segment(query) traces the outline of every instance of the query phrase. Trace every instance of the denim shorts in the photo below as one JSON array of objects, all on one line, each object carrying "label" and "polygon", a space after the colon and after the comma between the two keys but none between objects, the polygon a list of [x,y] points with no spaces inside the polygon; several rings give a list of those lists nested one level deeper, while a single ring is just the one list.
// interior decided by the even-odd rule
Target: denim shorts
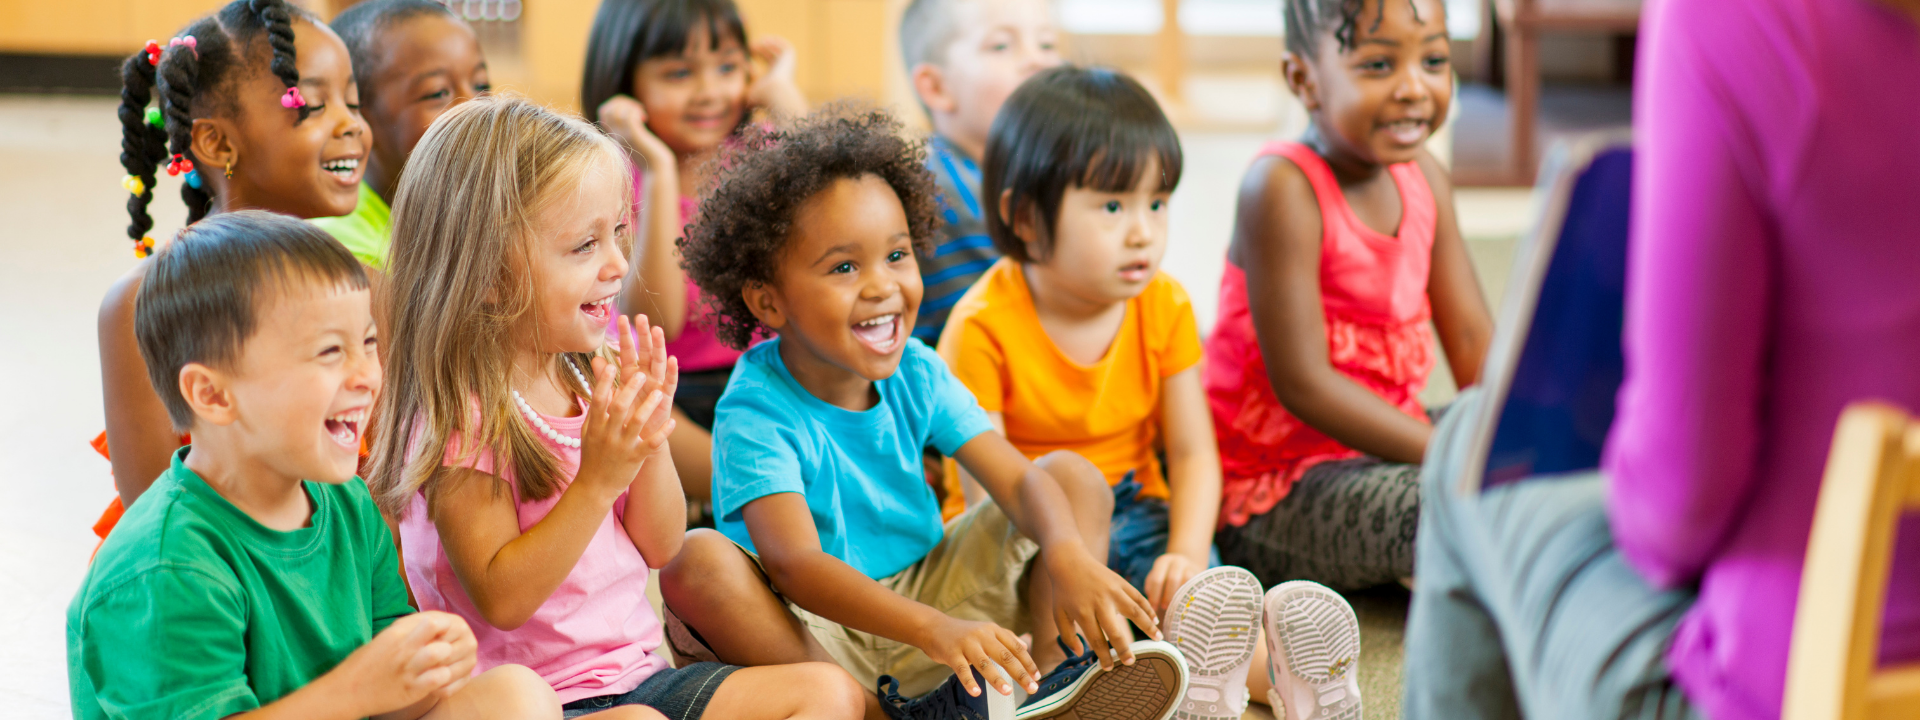
[{"label": "denim shorts", "polygon": [[567,703],[563,707],[565,718],[576,718],[623,705],[644,705],[659,711],[670,720],[699,720],[719,686],[740,667],[712,662],[700,662],[677,668],[665,668],[650,676],[634,689],[622,694],[586,698]]},{"label": "denim shorts", "polygon": [[[1143,486],[1134,477],[1134,471],[1130,471],[1121,481],[1113,486],[1114,502],[1110,530],[1108,567],[1145,594],[1145,582],[1157,558],[1167,552],[1170,528],[1169,506],[1163,499],[1139,497]],[[1208,567],[1216,567],[1221,564],[1217,548],[1209,547]]]}]

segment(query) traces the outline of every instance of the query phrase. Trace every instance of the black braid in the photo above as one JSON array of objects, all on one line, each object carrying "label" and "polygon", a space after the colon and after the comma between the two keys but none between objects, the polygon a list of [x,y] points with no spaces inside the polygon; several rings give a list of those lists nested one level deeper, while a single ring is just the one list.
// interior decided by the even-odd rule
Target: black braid
[{"label": "black braid", "polygon": [[143,49],[126,60],[122,67],[123,84],[118,115],[123,127],[121,163],[129,175],[137,177],[143,185],[142,193],[129,197],[127,208],[131,221],[127,229],[128,237],[137,242],[141,241],[155,224],[148,211],[157,181],[157,167],[166,155],[166,135],[163,129],[152,126],[146,119],[146,109],[151,99],[156,77],[155,68],[149,61],[147,52]]},{"label": "black braid", "polygon": [[[1285,0],[1283,9],[1287,50],[1305,56],[1311,56],[1316,50],[1319,37],[1331,25],[1333,35],[1342,51],[1354,49],[1358,20],[1370,0]],[[1386,0],[1379,0],[1380,11],[1369,28],[1376,32],[1384,16]],[[1415,21],[1421,21],[1418,6],[1413,0],[1407,0],[1414,13]]]},{"label": "black braid", "polygon": [[[193,161],[196,168],[203,170],[202,176],[209,172],[218,172],[213,168],[201,169],[192,152],[192,126],[194,118],[193,106],[199,79],[202,54],[210,54],[224,48],[200,39],[201,53],[177,51],[167,53],[160,70],[162,105],[172,152]],[[198,221],[209,213],[212,207],[211,194],[206,190],[204,180],[200,189],[184,182],[181,187],[181,197],[189,209],[188,224]],[[219,29],[211,23],[198,23],[194,29],[203,26],[217,33]]]},{"label": "black braid", "polygon": [[[250,9],[256,14],[267,31],[272,53],[270,69],[289,89],[298,85],[299,77],[295,61],[295,38],[289,11],[284,0],[248,0]],[[298,121],[304,121],[311,112],[310,106],[303,106],[298,109]]]}]

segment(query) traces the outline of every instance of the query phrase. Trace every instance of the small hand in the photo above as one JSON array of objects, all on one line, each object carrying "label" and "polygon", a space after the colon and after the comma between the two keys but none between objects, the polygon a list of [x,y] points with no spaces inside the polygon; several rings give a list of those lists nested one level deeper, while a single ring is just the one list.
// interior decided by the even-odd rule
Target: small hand
[{"label": "small hand", "polygon": [[387,712],[411,705],[430,695],[444,696],[463,685],[473,670],[476,660],[474,639],[465,622],[456,616],[438,612],[420,612],[400,618],[366,644],[353,652],[336,668],[347,685],[348,697],[364,703],[369,715]]},{"label": "small hand", "polygon": [[1206,563],[1195,559],[1185,554],[1168,552],[1156,559],[1145,581],[1147,596],[1152,607],[1159,613],[1165,613],[1174,595],[1186,582],[1206,568]]},{"label": "small hand", "polygon": [[647,113],[644,107],[634,98],[624,95],[616,95],[603,103],[598,110],[601,125],[639,156],[650,169],[657,169],[659,163],[672,163],[675,156],[669,147],[646,127]]},{"label": "small hand", "polygon": [[766,108],[771,111],[791,114],[804,112],[804,108],[788,107],[802,97],[796,82],[797,55],[789,42],[777,36],[763,36],[752,42],[751,53],[754,58],[766,64],[768,68],[765,72],[752,78],[746,96],[748,106]]},{"label": "small hand", "polygon": [[1155,639],[1161,638],[1154,613],[1146,598],[1119,576],[1102,564],[1094,561],[1084,549],[1076,545],[1076,551],[1042,553],[1055,591],[1054,606],[1056,624],[1063,639],[1073,638],[1068,644],[1077,654],[1091,647],[1102,667],[1111,669],[1113,661],[1113,651],[1117,651],[1121,663],[1131,665],[1134,659],[1130,647],[1131,633],[1126,626],[1129,619]]},{"label": "small hand", "polygon": [[952,668],[970,695],[979,696],[981,692],[969,668],[977,669],[1002,695],[1011,695],[1012,689],[1006,676],[993,668],[1003,668],[1030,693],[1037,691],[1037,667],[1020,639],[1009,631],[995,624],[944,617],[942,621],[928,631],[927,638],[916,645],[934,661]]},{"label": "small hand", "polygon": [[[673,397],[677,391],[678,372],[677,359],[668,353],[663,329],[652,325],[644,314],[637,314],[632,317],[632,328],[630,333],[622,326],[620,339],[622,367],[621,382],[626,383],[635,373],[650,385],[645,392],[660,391],[666,399],[647,421],[649,428],[670,421]],[[629,367],[629,349],[634,353]]]},{"label": "small hand", "polygon": [[[617,330],[623,338],[619,366],[615,368],[603,358],[595,357],[592,362],[594,388],[587,412],[581,440],[581,468],[574,483],[617,495],[632,483],[645,461],[664,446],[674,424],[670,416],[663,421],[656,421],[656,415],[669,402],[659,382],[651,381],[641,369],[642,357],[654,354],[651,347],[643,353],[634,339],[632,322],[624,315],[618,319]],[[677,372],[677,364],[669,360],[665,365]],[[659,355],[664,355],[664,340],[662,336]],[[624,378],[616,388],[616,377]]]}]

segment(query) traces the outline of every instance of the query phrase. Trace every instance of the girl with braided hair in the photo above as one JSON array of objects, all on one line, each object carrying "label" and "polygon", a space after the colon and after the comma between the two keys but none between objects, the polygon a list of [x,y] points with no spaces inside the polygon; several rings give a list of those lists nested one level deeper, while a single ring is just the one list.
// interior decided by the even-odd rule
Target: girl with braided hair
[{"label": "girl with braided hair", "polygon": [[[235,0],[213,14],[196,21],[167,43],[151,42],[123,63],[122,105],[124,185],[130,193],[128,235],[139,258],[154,251],[149,208],[161,168],[182,179],[181,197],[188,207],[188,224],[213,214],[241,209],[263,209],[303,218],[343,215],[353,211],[369,142],[347,51],[335,33],[311,14],[283,0]],[[110,459],[119,496],[94,527],[103,538],[122,512],[164,471],[182,439],[171,432],[166,411],[152,389],[133,334],[134,300],[147,266],[140,262],[107,291],[98,319],[107,429],[93,444]]]}]

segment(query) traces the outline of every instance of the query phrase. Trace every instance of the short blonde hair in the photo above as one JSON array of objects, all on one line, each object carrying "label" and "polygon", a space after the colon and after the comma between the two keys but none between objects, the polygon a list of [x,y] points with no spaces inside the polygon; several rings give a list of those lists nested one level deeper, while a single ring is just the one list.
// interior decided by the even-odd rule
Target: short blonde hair
[{"label": "short blonde hair", "polygon": [[[422,488],[432,497],[432,482],[442,476],[443,448],[457,438],[465,454],[491,451],[497,475],[512,472],[520,499],[548,498],[561,487],[558,460],[519,416],[508,389],[514,334],[533,310],[536,287],[530,273],[536,214],[557,192],[574,189],[596,164],[610,158],[624,168],[625,157],[614,140],[580,118],[557,113],[519,96],[482,96],[446,112],[432,124],[408,159],[395,196],[383,335],[386,379],[374,429],[369,483],[383,511],[399,518]],[[573,358],[584,368],[589,356]],[[571,373],[556,373],[571,384]]]}]

